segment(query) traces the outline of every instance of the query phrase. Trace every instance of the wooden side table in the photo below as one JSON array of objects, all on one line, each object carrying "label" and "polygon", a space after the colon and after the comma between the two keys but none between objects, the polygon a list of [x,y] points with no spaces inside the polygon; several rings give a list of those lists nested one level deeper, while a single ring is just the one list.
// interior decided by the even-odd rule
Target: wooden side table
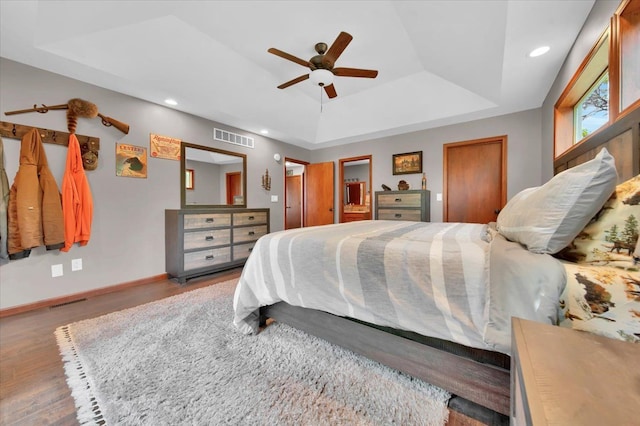
[{"label": "wooden side table", "polygon": [[640,425],[640,345],[556,326],[512,318],[511,392],[511,425]]}]

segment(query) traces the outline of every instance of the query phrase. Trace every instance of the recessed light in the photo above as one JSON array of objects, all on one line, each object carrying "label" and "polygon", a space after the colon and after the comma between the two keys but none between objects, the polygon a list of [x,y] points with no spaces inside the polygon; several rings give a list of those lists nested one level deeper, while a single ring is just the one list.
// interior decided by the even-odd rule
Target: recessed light
[{"label": "recessed light", "polygon": [[546,53],[550,50],[550,47],[548,46],[541,46],[531,51],[529,54],[530,57],[535,57],[540,56]]},{"label": "recessed light", "polygon": [[172,106],[175,106],[179,103],[173,99],[165,99],[165,103]]},{"label": "recessed light", "polygon": [[260,132],[261,134],[266,135],[270,132],[266,129],[262,129]]}]

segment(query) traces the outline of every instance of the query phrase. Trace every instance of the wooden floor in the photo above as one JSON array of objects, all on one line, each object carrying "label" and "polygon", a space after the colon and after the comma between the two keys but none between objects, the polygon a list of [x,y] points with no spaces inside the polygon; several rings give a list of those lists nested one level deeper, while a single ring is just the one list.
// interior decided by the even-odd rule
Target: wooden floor
[{"label": "wooden floor", "polygon": [[[181,286],[168,279],[150,284],[146,284],[111,293],[89,298],[83,301],[50,308],[43,308],[11,316],[0,318],[0,425],[78,425],[74,403],[67,385],[62,363],[54,335],[55,329],[63,325],[135,306],[188,291],[240,277],[241,268],[192,280],[187,285]],[[477,426],[484,424],[451,410],[449,425]]]}]

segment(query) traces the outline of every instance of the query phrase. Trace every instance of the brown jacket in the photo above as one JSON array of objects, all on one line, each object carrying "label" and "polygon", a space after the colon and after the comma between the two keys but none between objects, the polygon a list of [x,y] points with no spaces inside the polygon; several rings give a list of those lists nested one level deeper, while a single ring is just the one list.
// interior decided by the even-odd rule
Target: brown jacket
[{"label": "brown jacket", "polygon": [[9,194],[8,223],[9,229],[8,250],[10,259],[17,259],[28,257],[32,248],[45,245],[48,250],[61,249],[64,245],[64,226],[60,194],[54,177],[49,169],[45,152],[38,130],[34,128],[22,138],[20,153],[20,165]]}]

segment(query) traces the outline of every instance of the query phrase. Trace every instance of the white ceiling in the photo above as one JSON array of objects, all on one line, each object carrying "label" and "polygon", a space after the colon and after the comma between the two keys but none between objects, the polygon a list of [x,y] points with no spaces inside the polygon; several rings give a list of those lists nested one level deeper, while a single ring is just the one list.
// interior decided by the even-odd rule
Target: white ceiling
[{"label": "white ceiling", "polygon": [[[395,1],[1,1],[0,6],[0,56],[159,104],[171,97],[179,103],[176,109],[255,133],[267,128],[271,138],[314,149],[540,107],[595,0]],[[277,86],[310,70],[266,52],[271,46],[306,60],[315,55],[314,45],[321,41],[330,45],[342,30],[354,36],[335,66],[380,70],[377,79],[336,77],[334,83],[339,97],[329,100],[308,80],[280,91]],[[550,52],[539,58],[528,58],[528,52],[541,45],[550,45]]]}]

